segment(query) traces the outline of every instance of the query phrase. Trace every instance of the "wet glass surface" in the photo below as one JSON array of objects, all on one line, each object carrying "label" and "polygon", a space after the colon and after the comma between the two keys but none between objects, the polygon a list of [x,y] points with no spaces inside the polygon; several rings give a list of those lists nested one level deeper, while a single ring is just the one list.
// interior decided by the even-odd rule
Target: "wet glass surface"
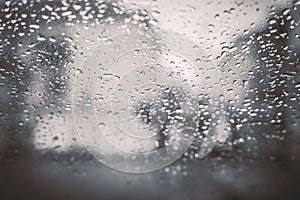
[{"label": "wet glass surface", "polygon": [[[299,199],[300,119],[300,56],[300,1],[249,1],[221,1],[171,0],[113,1],[95,0],[75,1],[15,0],[17,1],[0,1],[0,199],[131,199],[135,198],[142,199]],[[140,159],[129,154],[130,161],[124,161],[125,150],[129,152],[158,152],[152,159]],[[118,171],[144,172],[160,169],[150,173],[134,175]],[[119,148],[112,149],[104,138]],[[167,165],[154,165],[163,162],[168,158]],[[128,140],[133,135],[138,138]],[[147,140],[139,139],[148,136]]]}]

